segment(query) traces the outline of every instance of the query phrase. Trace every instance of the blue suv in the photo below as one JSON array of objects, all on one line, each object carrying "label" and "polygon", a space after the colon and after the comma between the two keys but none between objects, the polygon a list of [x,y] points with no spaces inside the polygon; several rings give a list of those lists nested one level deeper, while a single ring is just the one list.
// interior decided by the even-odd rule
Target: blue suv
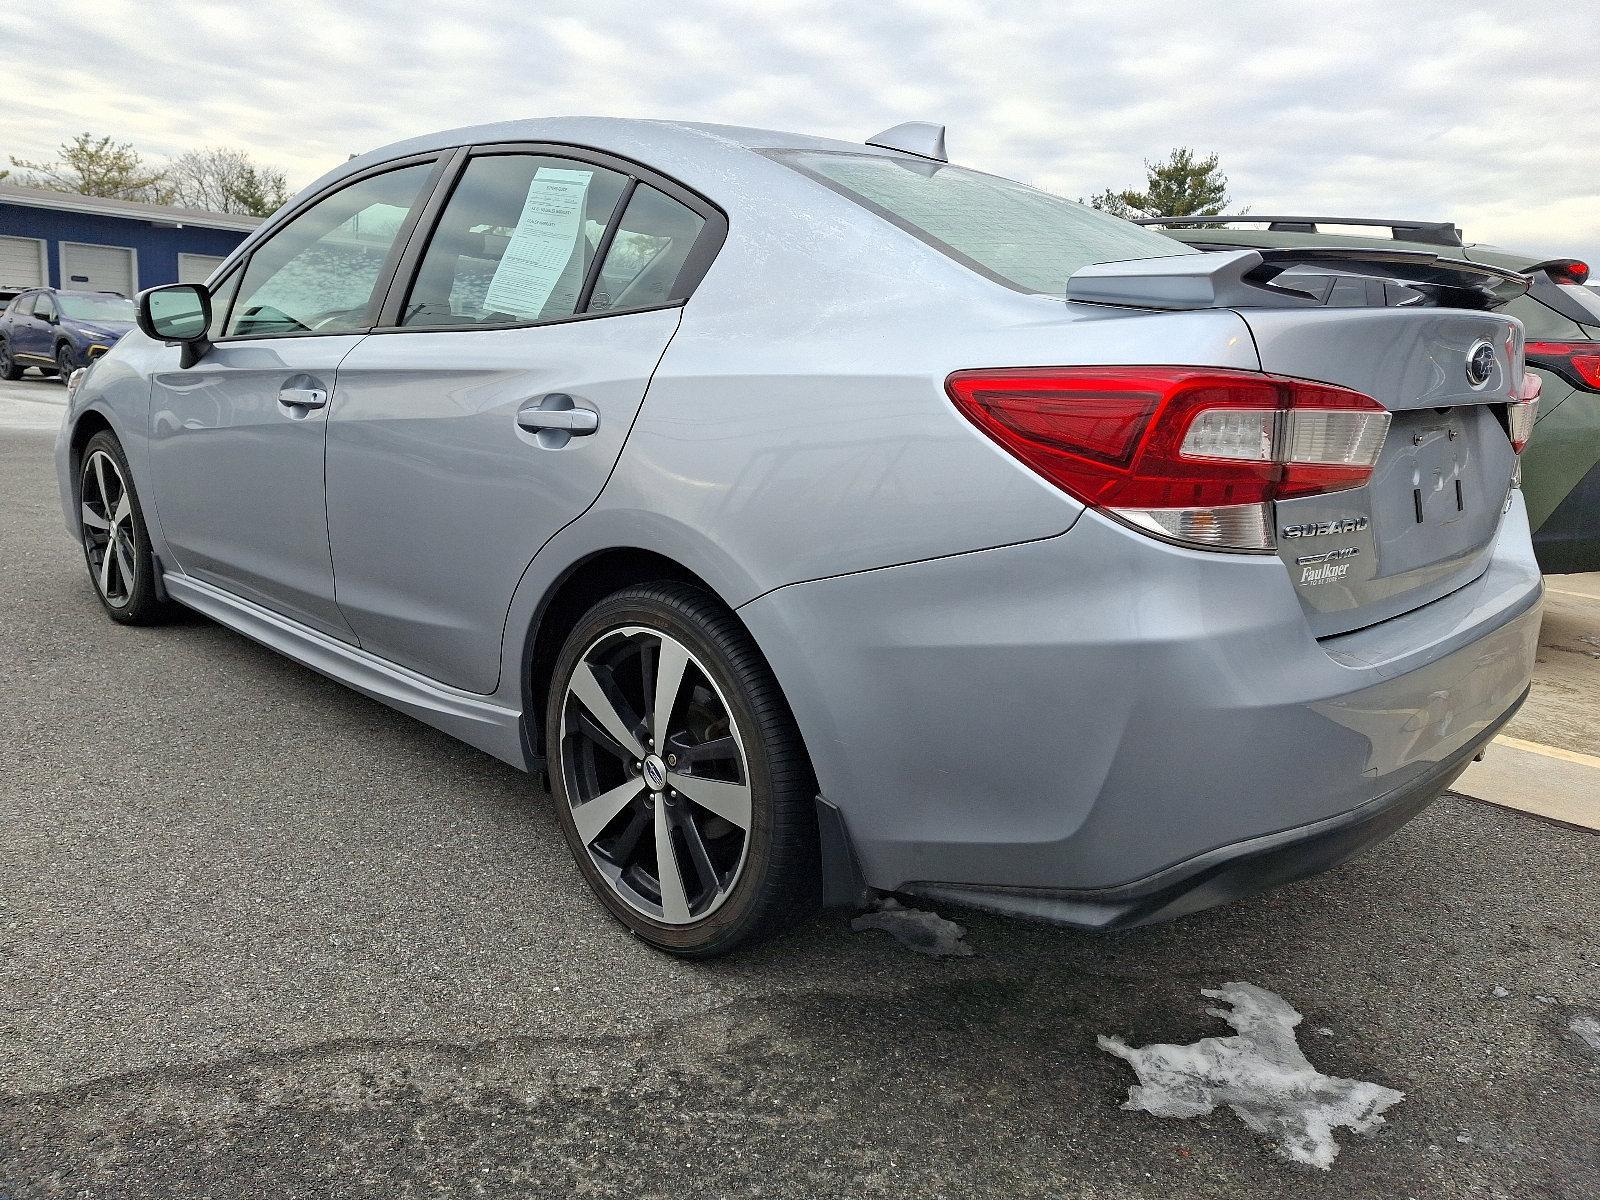
[{"label": "blue suv", "polygon": [[115,293],[42,288],[23,291],[15,297],[0,315],[0,379],[15,381],[30,366],[47,375],[58,375],[64,383],[74,369],[92,362],[112,347],[134,325],[135,309],[133,302]]}]

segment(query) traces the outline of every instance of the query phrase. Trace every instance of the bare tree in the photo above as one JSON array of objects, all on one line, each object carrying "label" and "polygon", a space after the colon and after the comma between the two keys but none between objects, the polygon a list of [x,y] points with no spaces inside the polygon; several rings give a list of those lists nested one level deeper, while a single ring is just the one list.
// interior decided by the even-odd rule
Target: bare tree
[{"label": "bare tree", "polygon": [[185,152],[168,163],[165,177],[171,202],[189,207],[221,212],[266,216],[282,205],[289,197],[284,173],[273,168],[256,164],[247,153],[234,149],[215,147]]},{"label": "bare tree", "polygon": [[130,143],[116,143],[108,136],[97,137],[87,131],[60,145],[57,161],[37,162],[11,158],[12,166],[26,172],[12,181],[24,186],[109,198],[160,202],[165,199],[164,174],[160,167],[146,162]]}]

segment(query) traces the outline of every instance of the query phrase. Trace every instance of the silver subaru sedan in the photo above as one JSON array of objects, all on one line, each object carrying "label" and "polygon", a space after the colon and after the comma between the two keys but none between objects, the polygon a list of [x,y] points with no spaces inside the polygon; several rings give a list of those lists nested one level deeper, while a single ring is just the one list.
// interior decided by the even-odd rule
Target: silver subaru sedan
[{"label": "silver subaru sedan", "polygon": [[110,619],[145,625],[180,604],[546,780],[577,866],[604,908],[647,944],[684,956],[720,955],[814,912],[890,891],[1095,929],[1166,919],[1322,870],[1397,827],[1439,795],[1516,709],[1529,687],[1542,599],[1516,472],[1535,408],[1518,323],[1495,312],[1528,285],[1521,276],[1432,254],[1304,249],[1197,254],[1161,235],[1014,182],[948,163],[939,126],[901,125],[862,144],[723,126],[571,117],[523,121],[422,136],[351,160],[316,182],[248,238],[208,281],[144,292],[136,331],[77,377],[56,455],[67,522]]}]

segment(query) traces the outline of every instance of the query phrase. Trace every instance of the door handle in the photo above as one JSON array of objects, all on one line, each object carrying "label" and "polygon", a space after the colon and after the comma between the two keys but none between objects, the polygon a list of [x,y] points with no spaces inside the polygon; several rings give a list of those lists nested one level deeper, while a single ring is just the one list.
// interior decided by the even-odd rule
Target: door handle
[{"label": "door handle", "polygon": [[520,426],[531,431],[550,430],[564,431],[576,436],[590,435],[597,431],[599,424],[599,413],[588,409],[575,408],[564,410],[525,409],[519,412],[517,419]]},{"label": "door handle", "polygon": [[304,409],[315,409],[325,407],[329,395],[324,389],[316,387],[285,387],[278,392],[278,402],[287,407],[296,407]]},{"label": "door handle", "polygon": [[516,413],[516,422],[521,429],[535,435],[539,444],[548,449],[561,449],[574,437],[593,435],[598,430],[600,422],[599,413],[591,409],[578,407],[570,395],[563,393],[552,393],[526,402]]}]

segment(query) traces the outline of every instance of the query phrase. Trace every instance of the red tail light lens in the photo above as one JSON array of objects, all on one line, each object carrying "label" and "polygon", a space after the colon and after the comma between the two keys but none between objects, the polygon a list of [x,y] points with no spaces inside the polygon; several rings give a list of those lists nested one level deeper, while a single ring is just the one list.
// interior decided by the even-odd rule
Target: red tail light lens
[{"label": "red tail light lens", "polygon": [[1600,392],[1600,341],[1529,341],[1526,345],[1526,357],[1528,365],[1552,371],[1578,386]]},{"label": "red tail light lens", "polygon": [[1273,545],[1268,504],[1277,498],[1323,493],[1359,486],[1369,479],[1388,428],[1389,414],[1371,397],[1333,386],[1257,373],[1180,367],[1077,367],[966,371],[951,375],[946,386],[958,410],[995,441],[1057,487],[1087,504],[1111,510],[1136,524],[1176,540],[1237,549],[1270,549]]}]

